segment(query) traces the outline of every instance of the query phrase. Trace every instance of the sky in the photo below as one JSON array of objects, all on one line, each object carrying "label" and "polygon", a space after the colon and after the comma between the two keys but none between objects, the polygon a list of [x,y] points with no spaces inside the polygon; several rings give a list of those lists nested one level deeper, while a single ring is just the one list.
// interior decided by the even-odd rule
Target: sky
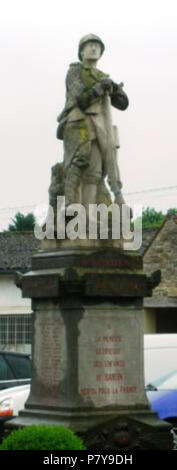
[{"label": "sky", "polygon": [[176,129],[177,89],[177,7],[176,0],[148,0],[110,0],[106,2],[98,0],[91,0],[87,3],[80,0],[62,2],[58,0],[0,0],[0,50],[1,72],[0,103],[0,150],[1,160],[0,183],[0,230],[2,230],[9,220],[17,211],[30,212],[36,207],[47,203],[50,180],[51,167],[63,158],[62,142],[56,139],[57,116],[62,110],[65,100],[65,77],[70,63],[77,61],[78,42],[83,35],[93,33],[100,36],[105,45],[105,51],[97,67],[108,74],[116,82],[124,82],[124,88],[129,98],[129,108],[125,111],[113,110],[113,122],[119,129],[121,147],[119,151],[119,163],[123,185],[123,191],[127,202],[140,203],[145,207],[149,206],[165,212],[169,207],[177,207],[177,133]]}]

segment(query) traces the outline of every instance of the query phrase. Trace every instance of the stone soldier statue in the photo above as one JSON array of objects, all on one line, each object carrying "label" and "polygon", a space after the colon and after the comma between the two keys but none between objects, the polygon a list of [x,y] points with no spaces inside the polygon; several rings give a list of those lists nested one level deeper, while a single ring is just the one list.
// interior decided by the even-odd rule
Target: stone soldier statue
[{"label": "stone soldier statue", "polygon": [[121,186],[122,188],[117,160],[117,150],[118,146],[116,131],[116,126],[112,126],[111,115],[111,105],[121,110],[125,110],[128,106],[128,100],[127,96],[123,90],[123,84],[117,84],[106,74],[96,68],[97,62],[103,53],[105,48],[104,44],[100,38],[94,34],[90,34],[85,36],[80,40],[78,54],[80,62],[71,64],[66,77],[66,103],[64,109],[57,119],[59,123],[57,130],[57,138],[64,141],[65,196],[66,200],[66,206],[76,202],[80,202],[88,209],[89,204],[101,202],[98,194],[106,176],[111,189],[115,196],[115,201],[120,205],[125,202],[121,193]]}]

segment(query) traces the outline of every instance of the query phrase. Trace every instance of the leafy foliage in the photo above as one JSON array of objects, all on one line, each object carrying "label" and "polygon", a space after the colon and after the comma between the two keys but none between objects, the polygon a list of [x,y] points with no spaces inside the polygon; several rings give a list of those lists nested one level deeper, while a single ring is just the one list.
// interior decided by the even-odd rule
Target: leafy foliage
[{"label": "leafy foliage", "polygon": [[167,215],[171,216],[176,215],[177,217],[177,208],[172,208],[168,210]]},{"label": "leafy foliage", "polygon": [[153,208],[147,207],[142,213],[142,224],[143,228],[150,228],[160,227],[164,221],[165,219],[165,215],[161,212],[162,211],[158,212]]},{"label": "leafy foliage", "polygon": [[8,231],[32,231],[34,230],[35,222],[35,218],[33,213],[28,213],[27,215],[21,214],[23,213],[18,212],[12,220],[13,224],[10,224],[8,228]]},{"label": "leafy foliage", "polygon": [[50,426],[40,425],[38,426],[31,426],[21,429],[14,431],[4,439],[2,444],[0,446],[0,450],[86,450],[82,440],[77,436],[70,430],[65,428],[62,426]]}]

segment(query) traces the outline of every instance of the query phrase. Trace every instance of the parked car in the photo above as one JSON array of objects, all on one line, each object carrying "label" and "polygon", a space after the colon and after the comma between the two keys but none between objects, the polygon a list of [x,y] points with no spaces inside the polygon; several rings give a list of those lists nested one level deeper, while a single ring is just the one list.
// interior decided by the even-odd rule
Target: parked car
[{"label": "parked car", "polygon": [[25,403],[28,397],[30,390],[30,384],[26,385],[22,385],[6,389],[0,391],[0,418],[2,422],[5,418],[14,416],[18,415],[18,412],[22,409],[23,409]]},{"label": "parked car", "polygon": [[13,352],[0,351],[0,391],[9,388],[16,387],[16,386],[29,384],[31,379],[31,363],[30,356],[26,354],[17,353]]},{"label": "parked car", "polygon": [[153,411],[157,412],[158,416],[162,419],[173,423],[176,428],[177,424],[177,334],[155,334],[153,335],[145,335],[144,343],[145,365],[145,380],[147,396],[150,404]]},{"label": "parked car", "polygon": [[20,410],[22,410],[27,399],[30,391],[30,384],[26,384],[28,385],[20,385],[10,388],[5,388],[4,390],[0,390],[0,444],[2,440],[4,435],[4,423],[10,419],[13,419],[13,417],[17,416]]},{"label": "parked car", "polygon": [[177,370],[173,372],[150,383],[146,387],[147,395],[151,405],[152,409],[157,412],[160,418],[169,421],[177,423]]}]

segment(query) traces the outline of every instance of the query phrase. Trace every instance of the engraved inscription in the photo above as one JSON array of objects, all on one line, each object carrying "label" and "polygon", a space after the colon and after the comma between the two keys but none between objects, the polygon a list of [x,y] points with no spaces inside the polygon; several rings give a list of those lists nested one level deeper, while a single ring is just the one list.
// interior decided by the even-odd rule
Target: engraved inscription
[{"label": "engraved inscription", "polygon": [[45,312],[37,316],[35,328],[36,328],[36,342],[35,346],[36,354],[36,370],[38,378],[41,384],[46,387],[51,389],[59,386],[59,384],[63,377],[65,359],[64,361],[64,328],[63,321],[61,317],[51,313],[45,313]]},{"label": "engraved inscription", "polygon": [[96,310],[93,315],[90,308],[86,313],[85,317],[80,324],[79,348],[80,366],[79,375],[80,393],[85,402],[88,400],[93,402],[95,406],[103,406],[115,404],[123,404],[127,405],[137,401],[138,393],[142,398],[144,391],[144,386],[140,381],[140,369],[138,339],[138,330],[136,327],[136,316],[139,315],[131,312],[127,309],[118,313],[115,307],[115,313],[111,305],[111,310],[105,310],[100,313]]}]

